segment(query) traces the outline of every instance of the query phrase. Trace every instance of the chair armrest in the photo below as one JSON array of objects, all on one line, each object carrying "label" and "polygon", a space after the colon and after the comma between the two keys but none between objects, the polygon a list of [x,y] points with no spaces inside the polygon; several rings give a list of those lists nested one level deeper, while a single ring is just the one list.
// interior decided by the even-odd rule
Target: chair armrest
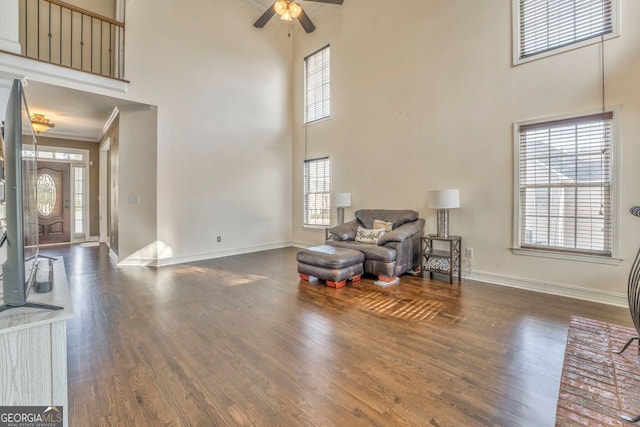
[{"label": "chair armrest", "polygon": [[327,229],[328,239],[335,240],[340,240],[345,241],[350,240],[354,240],[356,235],[357,227],[357,222],[354,218],[354,220],[348,222],[331,228]]},{"label": "chair armrest", "polygon": [[384,245],[389,242],[403,242],[408,239],[417,234],[422,234],[425,223],[425,219],[420,218],[417,220],[412,222],[406,223],[399,227],[391,231],[384,234],[379,240],[377,245]]}]

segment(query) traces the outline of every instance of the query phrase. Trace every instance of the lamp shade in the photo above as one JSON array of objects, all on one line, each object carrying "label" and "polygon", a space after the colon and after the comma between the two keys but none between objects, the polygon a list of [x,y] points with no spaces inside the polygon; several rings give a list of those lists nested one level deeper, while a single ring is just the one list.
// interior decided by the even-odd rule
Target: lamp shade
[{"label": "lamp shade", "polygon": [[338,207],[350,207],[351,205],[351,193],[332,193],[332,202],[333,206]]},{"label": "lamp shade", "polygon": [[441,190],[431,191],[428,194],[428,202],[429,208],[434,209],[445,209],[458,208],[460,207],[459,190],[457,189],[449,189],[445,190]]}]

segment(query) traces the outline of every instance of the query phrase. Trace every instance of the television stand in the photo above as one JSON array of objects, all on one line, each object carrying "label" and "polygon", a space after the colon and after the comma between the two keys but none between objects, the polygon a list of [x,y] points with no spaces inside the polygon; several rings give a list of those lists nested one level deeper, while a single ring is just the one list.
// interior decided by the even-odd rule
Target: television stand
[{"label": "television stand", "polygon": [[[36,274],[34,286],[36,288],[36,292],[41,293],[51,292],[54,280],[54,273],[53,262],[56,258],[40,255],[38,256],[40,257],[48,259],[49,269],[47,275],[47,279],[43,280],[38,280],[38,275],[42,270],[39,268],[36,269]],[[49,310],[62,310],[63,307],[55,305],[37,302],[31,302],[27,301],[22,305],[12,305],[4,304],[0,306],[0,312],[2,312],[14,308],[31,308]]]},{"label": "television stand", "polygon": [[[44,304],[48,310],[8,310],[0,313],[0,406],[30,405],[62,407],[64,417],[62,426],[68,427],[70,410],[68,405],[67,354],[67,344],[66,325],[73,313],[63,259],[54,262],[54,273],[55,285],[51,292],[39,294],[31,291],[26,307],[36,304],[38,309]],[[55,310],[49,309],[51,305],[65,308]]]}]

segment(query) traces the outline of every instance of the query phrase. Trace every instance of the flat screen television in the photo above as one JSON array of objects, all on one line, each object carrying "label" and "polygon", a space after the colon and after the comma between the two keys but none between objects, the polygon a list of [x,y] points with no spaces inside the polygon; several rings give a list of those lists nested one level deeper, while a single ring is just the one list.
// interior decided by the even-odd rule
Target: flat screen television
[{"label": "flat screen television", "polygon": [[[52,309],[61,308],[27,301],[30,290],[34,283],[38,266],[39,247],[38,242],[39,236],[37,194],[37,141],[31,125],[30,116],[21,80],[14,80],[8,99],[3,131],[2,148],[4,163],[5,197],[3,231],[4,235],[3,244],[6,248],[6,259],[2,267],[2,284],[4,305],[0,306],[0,311],[15,307],[26,307]],[[24,151],[32,152],[32,156],[23,156]],[[26,128],[27,132],[22,131]]]}]

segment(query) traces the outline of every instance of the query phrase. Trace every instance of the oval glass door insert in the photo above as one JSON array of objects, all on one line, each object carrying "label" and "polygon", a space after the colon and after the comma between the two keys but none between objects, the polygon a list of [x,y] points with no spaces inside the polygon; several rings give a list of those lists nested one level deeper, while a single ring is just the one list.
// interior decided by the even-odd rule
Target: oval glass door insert
[{"label": "oval glass door insert", "polygon": [[56,189],[56,185],[52,177],[48,174],[43,174],[38,178],[37,185],[38,210],[41,215],[46,216],[50,215],[53,211],[55,207],[57,194]]}]

